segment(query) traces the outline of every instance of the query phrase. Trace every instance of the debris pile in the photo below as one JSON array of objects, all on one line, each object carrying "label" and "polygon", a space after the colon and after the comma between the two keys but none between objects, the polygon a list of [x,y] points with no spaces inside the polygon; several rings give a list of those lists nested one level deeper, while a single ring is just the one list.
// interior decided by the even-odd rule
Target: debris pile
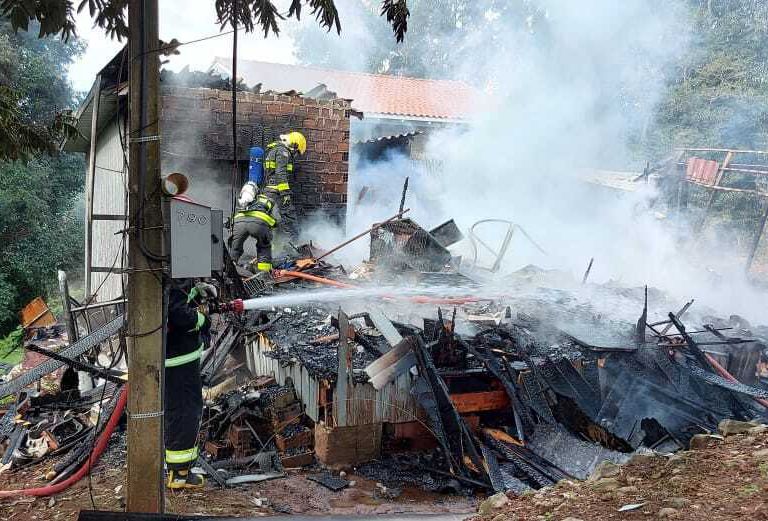
[{"label": "debris pile", "polygon": [[[429,232],[411,220],[398,218],[371,228],[371,259],[361,268],[349,271],[329,263],[327,254],[312,244],[297,249],[294,256],[275,261],[281,268],[270,281],[241,276],[231,261],[217,281],[224,296],[292,304],[261,307],[241,315],[222,313],[214,322],[208,347],[200,358],[205,398],[198,465],[222,488],[280,478],[297,469],[310,469],[307,479],[337,493],[353,486],[345,471],[376,482],[376,498],[387,501],[408,488],[455,494],[499,492],[521,494],[566,480],[586,479],[607,462],[622,464],[635,454],[671,453],[702,442],[725,419],[743,422],[765,417],[768,393],[760,378],[766,365],[765,328],[753,327],[738,317],[689,320],[691,303],[656,320],[649,319],[648,298],[658,306],[672,306],[659,291],[594,284],[587,298],[570,289],[534,285],[544,272],[531,265],[516,273],[508,289],[487,291],[484,280],[463,269],[446,247],[462,237],[452,220]],[[82,469],[92,448],[121,410],[122,372],[99,364],[93,351],[123,327],[123,315],[62,348],[51,350],[40,345],[45,334],[61,334],[61,329],[40,330],[26,348],[47,360],[0,384],[2,396],[16,396],[0,422],[5,468],[50,461],[45,477],[55,483]],[[64,367],[90,375],[99,385],[86,393],[64,384],[55,392],[31,393],[27,386]],[[315,298],[317,285],[362,290],[353,299]],[[364,297],[365,289],[386,285],[409,285],[407,296],[390,291],[376,301]],[[599,310],[591,297],[622,303],[622,312]],[[430,290],[421,296],[413,281]],[[439,288],[462,289],[448,292],[443,297]]]}]

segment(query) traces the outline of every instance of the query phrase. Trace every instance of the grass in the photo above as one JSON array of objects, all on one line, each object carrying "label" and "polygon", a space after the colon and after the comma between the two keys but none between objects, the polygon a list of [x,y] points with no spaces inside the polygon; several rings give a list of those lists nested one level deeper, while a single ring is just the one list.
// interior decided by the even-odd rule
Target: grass
[{"label": "grass", "polygon": [[16,365],[21,362],[23,355],[22,343],[23,331],[21,327],[19,326],[5,337],[0,339],[0,362],[1,362],[11,365]]},{"label": "grass", "polygon": [[755,483],[751,483],[741,488],[739,495],[743,497],[748,497],[758,493],[760,489]]}]

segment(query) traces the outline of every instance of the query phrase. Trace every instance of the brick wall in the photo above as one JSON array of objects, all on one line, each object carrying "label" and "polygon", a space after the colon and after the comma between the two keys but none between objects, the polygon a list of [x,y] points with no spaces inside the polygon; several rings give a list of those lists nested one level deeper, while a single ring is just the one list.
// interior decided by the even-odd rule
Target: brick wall
[{"label": "brick wall", "polygon": [[[238,125],[237,152],[242,182],[247,174],[248,149],[255,145],[263,147],[282,133],[292,130],[302,131],[308,140],[307,153],[296,163],[297,169],[292,186],[296,206],[301,217],[321,211],[343,226],[346,209],[348,171],[350,102],[343,100],[318,101],[297,96],[266,94],[238,93]],[[226,91],[165,87],[163,91],[161,116],[163,163],[180,171],[194,172],[202,164],[206,164],[205,175],[231,185],[232,131],[231,93]]]}]

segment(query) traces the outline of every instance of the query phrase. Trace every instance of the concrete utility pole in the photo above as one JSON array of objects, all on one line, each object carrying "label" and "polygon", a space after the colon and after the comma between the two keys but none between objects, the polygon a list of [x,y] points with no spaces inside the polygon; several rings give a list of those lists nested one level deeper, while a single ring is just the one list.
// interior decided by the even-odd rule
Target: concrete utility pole
[{"label": "concrete utility pole", "polygon": [[129,380],[127,460],[128,473],[127,511],[159,513],[164,509],[163,466],[163,415],[162,382],[164,369],[162,256],[163,238],[161,207],[159,137],[159,65],[158,0],[129,0],[130,108],[129,157],[129,212],[130,216],[127,322]]}]

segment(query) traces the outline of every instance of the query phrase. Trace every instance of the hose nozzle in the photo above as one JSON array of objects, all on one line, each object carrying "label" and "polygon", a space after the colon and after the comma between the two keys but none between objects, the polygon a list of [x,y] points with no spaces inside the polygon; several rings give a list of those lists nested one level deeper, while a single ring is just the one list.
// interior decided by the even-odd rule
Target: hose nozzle
[{"label": "hose nozzle", "polygon": [[219,312],[232,312],[240,314],[244,312],[244,307],[242,299],[236,299],[229,302],[219,304]]}]

